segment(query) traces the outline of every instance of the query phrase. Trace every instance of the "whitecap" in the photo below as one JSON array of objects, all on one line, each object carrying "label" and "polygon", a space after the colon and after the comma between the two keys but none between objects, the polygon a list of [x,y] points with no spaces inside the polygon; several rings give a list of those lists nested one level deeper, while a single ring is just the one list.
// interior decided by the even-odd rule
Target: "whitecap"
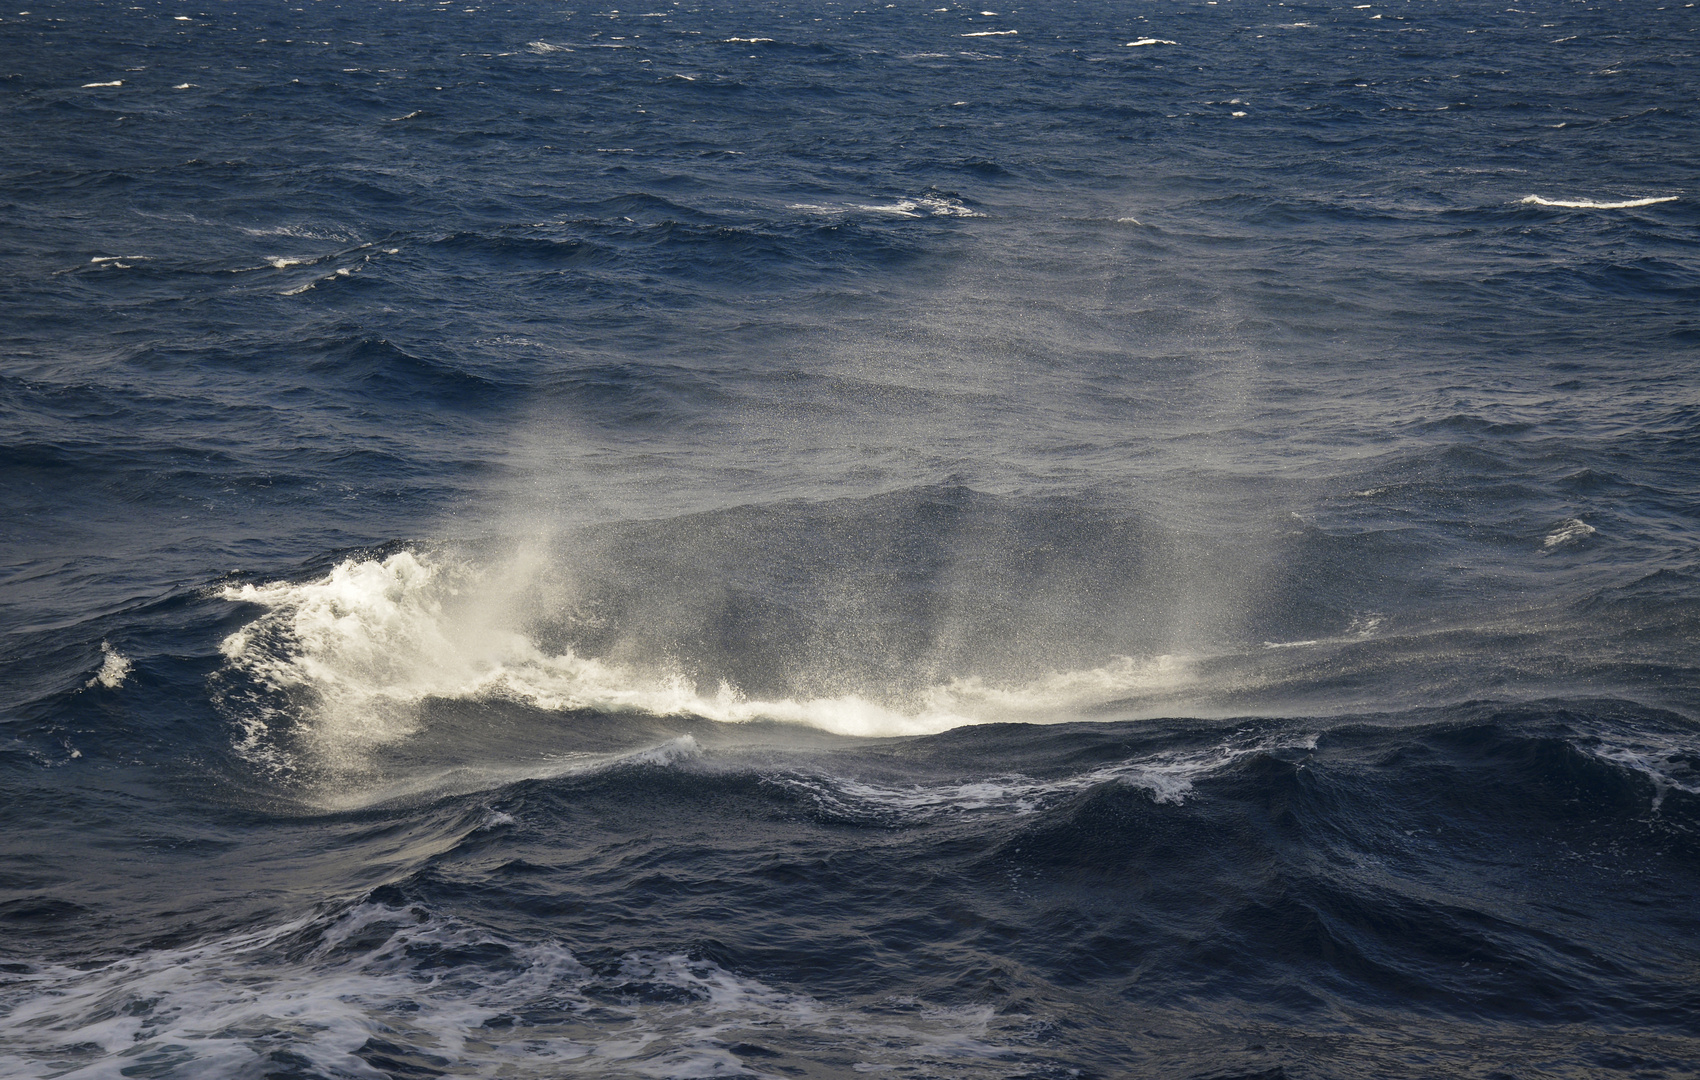
[{"label": "whitecap", "polygon": [[1595,534],[1597,530],[1579,519],[1573,518],[1562,523],[1543,540],[1543,548],[1550,549],[1567,544],[1579,542]]},{"label": "whitecap", "polygon": [[1652,810],[1659,810],[1666,796],[1674,790],[1700,796],[1700,774],[1685,765],[1698,759],[1693,745],[1681,745],[1674,742],[1644,742],[1634,745],[1587,740],[1576,748],[1597,758],[1641,774],[1653,784]]},{"label": "whitecap", "polygon": [[102,641],[100,647],[104,656],[102,667],[84,684],[89,688],[99,685],[109,689],[117,689],[124,683],[132,668],[132,662],[116,650],[107,641]]},{"label": "whitecap", "polygon": [[1149,38],[1143,38],[1126,43],[1125,47],[1139,47],[1155,45],[1174,45],[1178,44],[1176,41],[1163,39]]},{"label": "whitecap", "polygon": [[941,196],[922,196],[904,204],[920,209],[930,216],[971,218],[985,217],[986,215],[971,208],[952,198]]},{"label": "whitecap", "polygon": [[82,84],[82,88],[94,88],[117,87],[124,85],[121,79],[108,82],[95,82],[86,84]]},{"label": "whitecap", "polygon": [[1015,36],[1020,32],[1013,30],[1007,31],[986,31],[960,34],[960,36],[966,38],[973,38],[999,36]]},{"label": "whitecap", "polygon": [[1560,208],[1587,209],[1622,209],[1642,207],[1676,201],[1680,197],[1675,195],[1646,197],[1619,201],[1600,201],[1580,199],[1574,200],[1548,199],[1532,194],[1519,201],[1523,204]]},{"label": "whitecap", "polygon": [[920,196],[910,199],[901,199],[893,203],[862,204],[856,203],[841,206],[801,203],[788,204],[789,209],[818,214],[837,215],[856,210],[905,218],[947,217],[978,218],[987,216],[955,199],[943,196]]},{"label": "whitecap", "polygon": [[310,228],[302,226],[291,225],[263,228],[252,228],[238,225],[239,230],[247,235],[259,237],[266,236],[281,236],[299,239],[320,240],[342,243],[351,243],[354,238],[347,234]]},{"label": "whitecap", "polygon": [[[1190,663],[1176,656],[1119,657],[1095,668],[1049,672],[1022,681],[962,676],[891,696],[873,691],[822,696],[752,698],[727,681],[705,692],[666,658],[624,661],[581,655],[572,648],[548,649],[509,625],[496,596],[519,585],[492,572],[405,550],[384,559],[348,559],[317,580],[224,588],[226,600],[259,605],[263,613],[224,640],[223,708],[240,729],[239,753],[265,768],[291,772],[302,754],[321,772],[359,771],[373,752],[418,734],[426,701],[515,701],[543,711],[637,712],[657,716],[693,716],[726,723],[777,721],[855,737],[934,733],[969,724],[1006,721],[1050,723],[1087,718],[1106,705],[1166,694],[1191,682]],[[610,766],[614,759],[575,757],[523,768],[563,771]],[[673,756],[695,752],[694,744],[679,744],[644,752]]]},{"label": "whitecap", "polygon": [[517,820],[511,815],[502,811],[488,810],[476,831],[488,831],[515,824]]}]

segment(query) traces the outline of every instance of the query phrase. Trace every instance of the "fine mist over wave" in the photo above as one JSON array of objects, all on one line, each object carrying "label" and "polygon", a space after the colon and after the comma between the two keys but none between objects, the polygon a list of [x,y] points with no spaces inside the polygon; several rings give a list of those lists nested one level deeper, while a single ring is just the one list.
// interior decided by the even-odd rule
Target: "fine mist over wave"
[{"label": "fine mist over wave", "polygon": [[[239,755],[274,776],[337,784],[360,777],[361,799],[439,788],[472,789],[621,762],[634,754],[676,756],[676,733],[653,726],[658,718],[773,724],[849,737],[914,736],[982,723],[1054,723],[1164,716],[1314,715],[1460,701],[1485,684],[1513,696],[1555,687],[1598,693],[1609,640],[1582,646],[1566,630],[1568,612],[1463,603],[1453,594],[1414,604],[1422,568],[1406,540],[1370,530],[1341,536],[1248,511],[1237,528],[1168,519],[1082,496],[999,496],[950,485],[817,502],[800,500],[566,529],[522,542],[403,544],[355,553],[300,579],[224,586],[218,594],[253,611],[223,642],[213,695],[234,729]],[[1524,554],[1536,566],[1554,543]]]},{"label": "fine mist over wave", "polygon": [[[495,769],[492,778],[549,774],[645,746],[642,722],[618,751],[598,745],[582,760],[571,716],[693,717],[723,723],[771,721],[848,737],[915,735],[992,722],[1048,723],[1157,714],[1256,683],[1269,655],[1266,636],[1362,641],[1380,621],[1345,610],[1304,613],[1268,589],[1268,535],[1254,527],[1238,539],[1155,522],[1150,515],[1078,497],[991,496],[958,485],[816,502],[794,501],[571,529],[524,543],[405,545],[354,555],[307,579],[226,586],[219,595],[260,610],[220,645],[225,667],[214,676],[215,695],[238,732],[240,755],[280,776],[339,777],[394,770],[439,774],[447,766]],[[1216,669],[1204,688],[1195,668],[1213,658]],[[526,736],[496,735],[517,722]]]},{"label": "fine mist over wave", "polygon": [[586,529],[524,546],[412,546],[346,558],[323,575],[304,580],[225,587],[222,597],[264,609],[220,646],[228,665],[216,679],[226,713],[241,727],[244,753],[288,771],[299,754],[332,771],[356,767],[369,753],[419,735],[432,702],[502,702],[554,713],[584,711],[795,723],[842,735],[881,736],[934,732],[975,722],[1076,720],[1115,703],[1127,709],[1171,696],[1191,681],[1185,656],[1227,626],[1228,599],[1248,592],[1251,582],[1131,517],[1052,500],[997,499],[946,487],[819,504],[793,503]]}]

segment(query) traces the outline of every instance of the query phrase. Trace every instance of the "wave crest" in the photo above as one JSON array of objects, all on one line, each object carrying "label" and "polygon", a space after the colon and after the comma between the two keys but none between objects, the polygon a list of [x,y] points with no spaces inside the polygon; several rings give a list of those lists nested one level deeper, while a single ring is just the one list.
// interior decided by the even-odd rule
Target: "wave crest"
[{"label": "wave crest", "polygon": [[225,704],[244,731],[243,752],[284,766],[276,744],[286,732],[328,765],[356,766],[363,755],[419,732],[422,705],[431,699],[512,701],[550,712],[587,711],[697,717],[720,722],[780,721],[850,736],[931,734],[969,724],[1006,721],[1047,722],[1076,719],[1108,703],[1172,688],[1188,681],[1188,664],[1177,656],[1121,657],[1097,668],[1048,673],[1024,682],[1003,683],[967,675],[900,692],[874,687],[836,695],[751,698],[725,677],[707,689],[667,657],[624,661],[582,654],[570,645],[547,649],[513,624],[511,594],[526,587],[512,567],[492,571],[410,550],[381,558],[350,558],[317,580],[228,587],[219,594],[226,600],[262,605],[267,611],[223,641],[226,686]]},{"label": "wave crest", "polygon": [[1676,201],[1678,196],[1645,197],[1634,199],[1608,202],[1582,199],[1574,200],[1548,199],[1532,194],[1519,201],[1524,204],[1558,208],[1585,209],[1621,209],[1636,208]]}]

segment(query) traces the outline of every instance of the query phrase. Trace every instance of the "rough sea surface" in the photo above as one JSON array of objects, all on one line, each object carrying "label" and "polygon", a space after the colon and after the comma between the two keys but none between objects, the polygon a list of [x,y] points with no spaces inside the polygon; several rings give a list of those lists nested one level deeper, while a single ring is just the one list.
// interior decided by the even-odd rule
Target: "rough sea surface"
[{"label": "rough sea surface", "polygon": [[10,1078],[1280,1078],[1700,1077],[1700,12],[1679,0],[1289,2],[665,0],[627,11],[553,1],[23,0],[0,14],[0,1075]]}]

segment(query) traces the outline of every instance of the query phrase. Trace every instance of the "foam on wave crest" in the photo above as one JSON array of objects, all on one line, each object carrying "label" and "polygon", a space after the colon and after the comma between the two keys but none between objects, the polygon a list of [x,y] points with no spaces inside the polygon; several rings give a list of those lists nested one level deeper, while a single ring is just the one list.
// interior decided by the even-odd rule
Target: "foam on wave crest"
[{"label": "foam on wave crest", "polygon": [[287,730],[323,755],[353,757],[412,736],[421,728],[420,706],[430,699],[504,699],[551,711],[639,712],[659,716],[694,716],[721,722],[782,721],[852,736],[923,735],[975,723],[1006,721],[1046,722],[1077,719],[1104,704],[1185,684],[1189,665],[1176,657],[1121,658],[1098,668],[1049,673],[1025,682],[1004,684],[969,675],[904,693],[900,703],[880,698],[877,690],[831,696],[751,699],[728,680],[705,692],[665,657],[639,663],[582,655],[572,648],[546,649],[512,624],[502,574],[408,550],[380,559],[347,559],[318,580],[225,588],[224,599],[261,605],[267,611],[224,641],[223,705],[244,730],[242,751],[284,766],[275,738]]},{"label": "foam on wave crest", "polygon": [[796,203],[788,205],[790,209],[818,215],[836,215],[859,211],[903,218],[951,217],[962,218],[981,218],[987,215],[968,206],[958,199],[944,195],[922,195],[911,198],[903,198],[891,203],[850,203],[839,205]]},{"label": "foam on wave crest", "polygon": [[1022,1055],[989,1007],[873,1009],[838,1008],[734,974],[711,962],[674,953],[635,951],[606,963],[585,965],[561,942],[513,940],[426,911],[366,902],[330,915],[316,915],[183,948],[160,949],[92,965],[41,964],[9,977],[0,990],[0,1009],[11,1033],[0,1051],[0,1071],[9,1076],[82,1078],[123,1075],[223,1078],[267,1074],[384,1078],[409,1059],[425,1066],[417,1074],[524,1078],[751,1075],[745,1057],[768,1063],[824,1046],[853,1060],[856,1071],[924,1068],[932,1075],[981,1075]]},{"label": "foam on wave crest", "polygon": [[1520,201],[1524,204],[1559,208],[1582,209],[1621,209],[1636,208],[1677,201],[1678,196],[1647,197],[1617,201],[1601,201],[1581,199],[1572,200],[1550,199],[1531,194]]},{"label": "foam on wave crest", "polygon": [[1162,751],[1111,763],[1070,775],[1042,779],[1014,772],[948,784],[894,784],[830,775],[784,774],[766,776],[764,782],[796,791],[832,815],[847,818],[921,820],[977,812],[1033,814],[1080,792],[1105,784],[1118,784],[1144,791],[1155,804],[1181,805],[1192,795],[1194,781],[1258,753],[1316,750],[1318,734],[1285,734],[1272,737],[1236,732],[1215,747]]},{"label": "foam on wave crest", "polygon": [[98,685],[110,689],[121,688],[131,671],[133,662],[111,646],[109,642],[103,640],[100,645],[103,656],[102,667],[84,684],[88,689]]}]

